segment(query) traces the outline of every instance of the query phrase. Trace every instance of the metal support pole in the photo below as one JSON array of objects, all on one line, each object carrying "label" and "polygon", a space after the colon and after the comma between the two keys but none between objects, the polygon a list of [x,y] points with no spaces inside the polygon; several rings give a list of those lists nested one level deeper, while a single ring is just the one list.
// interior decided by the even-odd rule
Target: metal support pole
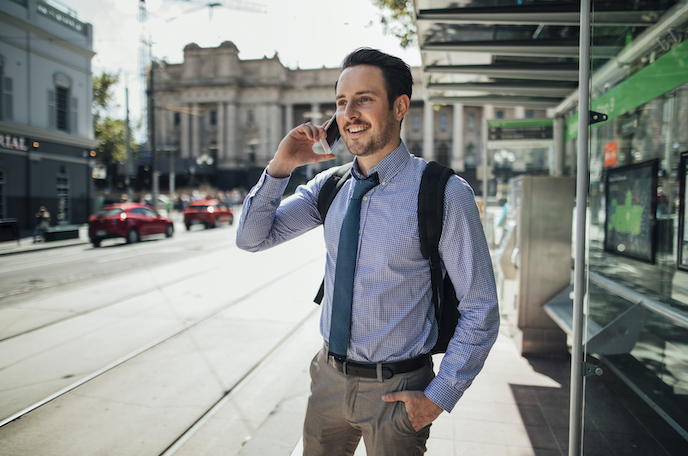
[{"label": "metal support pole", "polygon": [[159,172],[158,167],[158,158],[155,133],[155,109],[154,86],[154,70],[155,62],[151,61],[150,71],[149,92],[149,136],[148,140],[151,157],[151,173],[152,201],[151,205],[157,210],[157,206],[159,190],[159,185],[158,176]]},{"label": "metal support pole", "polygon": [[125,137],[126,145],[126,153],[127,155],[125,171],[125,182],[127,190],[128,202],[134,202],[133,193],[133,189],[131,184],[132,168],[132,153],[130,144],[131,142],[130,123],[129,116],[129,95],[128,86],[125,89],[126,122],[126,133]]},{"label": "metal support pole", "polygon": [[581,0],[579,59],[579,97],[578,106],[579,110],[578,127],[576,193],[576,231],[573,314],[573,329],[569,423],[569,456],[581,455],[584,381],[583,365],[584,361],[583,340],[584,308],[583,306],[586,286],[586,273],[585,252],[587,216],[587,205],[589,178],[588,173],[589,106],[590,88],[590,0]]},{"label": "metal support pole", "polygon": [[493,119],[494,113],[492,105],[485,105],[483,108],[483,118],[481,135],[482,143],[482,156],[481,160],[482,180],[482,193],[483,211],[481,215],[483,216],[483,226],[486,227],[487,219],[486,215],[487,213],[489,189],[489,172],[488,163],[489,159],[488,142],[489,135],[488,128],[488,121]]}]

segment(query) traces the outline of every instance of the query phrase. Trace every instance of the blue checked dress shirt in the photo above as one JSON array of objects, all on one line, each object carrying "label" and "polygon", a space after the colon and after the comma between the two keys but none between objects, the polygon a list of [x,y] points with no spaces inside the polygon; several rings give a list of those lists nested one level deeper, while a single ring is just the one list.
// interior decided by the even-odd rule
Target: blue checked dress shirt
[{"label": "blue checked dress shirt", "polygon": [[[358,255],[354,284],[350,341],[347,354],[350,359],[361,362],[392,362],[405,360],[429,352],[438,337],[431,297],[430,267],[420,250],[417,207],[418,188],[426,162],[411,155],[402,141],[399,147],[370,170],[368,174],[378,173],[380,183],[364,197],[361,210]],[[424,391],[425,395],[443,409],[450,412],[481,369],[498,333],[499,316],[493,268],[473,192],[465,180],[455,175],[446,186],[444,222],[439,251],[444,271],[450,275],[460,302],[461,318],[436,376]],[[323,171],[283,201],[281,197],[289,179],[271,178],[265,171],[245,200],[237,234],[237,246],[248,251],[264,250],[296,237],[323,224],[317,206],[319,190],[332,171]],[[321,314],[320,329],[325,342],[329,341],[331,309],[337,250],[342,221],[354,188],[354,179],[349,179],[340,190],[329,209],[324,227],[326,249],[325,290]],[[353,172],[361,177],[354,158]]]}]

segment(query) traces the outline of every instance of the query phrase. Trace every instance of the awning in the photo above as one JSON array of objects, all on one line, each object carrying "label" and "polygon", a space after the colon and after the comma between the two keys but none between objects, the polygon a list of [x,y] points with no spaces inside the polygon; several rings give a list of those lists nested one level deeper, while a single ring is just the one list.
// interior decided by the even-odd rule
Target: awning
[{"label": "awning", "polygon": [[[423,68],[423,83],[429,101],[441,104],[461,103],[468,105],[520,106],[534,108],[554,108],[578,88],[579,1],[557,0],[413,0],[414,11]],[[621,1],[593,1],[592,60],[593,71],[613,59],[640,34],[657,23],[664,12],[679,0],[641,0],[633,2]]]}]

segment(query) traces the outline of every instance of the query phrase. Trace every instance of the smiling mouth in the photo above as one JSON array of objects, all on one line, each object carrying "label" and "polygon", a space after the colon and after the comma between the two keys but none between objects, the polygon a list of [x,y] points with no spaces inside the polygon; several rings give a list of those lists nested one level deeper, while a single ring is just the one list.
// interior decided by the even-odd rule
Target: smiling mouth
[{"label": "smiling mouth", "polygon": [[347,129],[349,133],[353,134],[362,132],[368,129],[368,127],[367,126],[359,125],[353,125],[347,128]]}]

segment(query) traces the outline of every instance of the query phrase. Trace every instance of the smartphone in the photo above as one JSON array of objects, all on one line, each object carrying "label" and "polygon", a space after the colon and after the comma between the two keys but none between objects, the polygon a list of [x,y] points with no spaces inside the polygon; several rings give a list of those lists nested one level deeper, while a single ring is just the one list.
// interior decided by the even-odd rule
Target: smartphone
[{"label": "smartphone", "polygon": [[332,118],[326,130],[327,134],[327,138],[321,138],[320,142],[326,154],[331,154],[340,138],[341,137],[335,114]]}]

